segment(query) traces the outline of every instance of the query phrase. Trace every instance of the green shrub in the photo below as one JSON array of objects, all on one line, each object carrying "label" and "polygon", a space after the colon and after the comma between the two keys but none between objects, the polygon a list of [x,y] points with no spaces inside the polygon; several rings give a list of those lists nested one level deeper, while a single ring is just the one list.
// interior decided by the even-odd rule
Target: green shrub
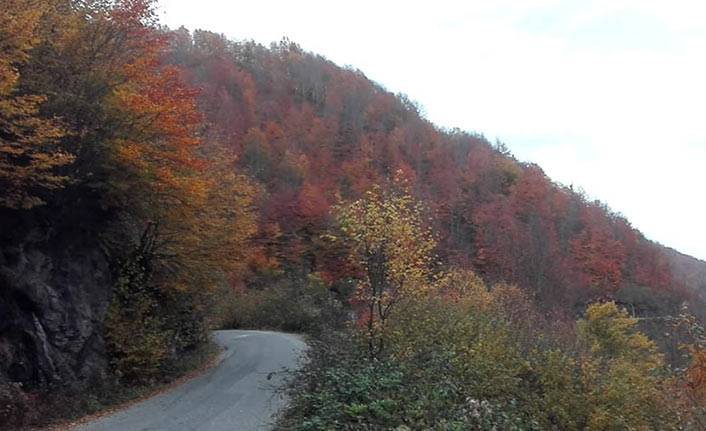
[{"label": "green shrub", "polygon": [[[613,304],[591,306],[585,319],[577,327],[562,322],[559,330],[535,312],[529,298],[513,286],[498,286],[490,290],[471,276],[449,277],[455,287],[442,289],[444,294],[401,306],[390,322],[385,354],[371,361],[362,331],[354,328],[314,344],[310,352],[311,359],[290,387],[291,407],[280,421],[280,430],[435,430],[439,431],[476,430],[675,430],[675,419],[665,402],[666,374],[654,344],[636,330],[635,322]],[[553,337],[560,330],[574,336]]]}]

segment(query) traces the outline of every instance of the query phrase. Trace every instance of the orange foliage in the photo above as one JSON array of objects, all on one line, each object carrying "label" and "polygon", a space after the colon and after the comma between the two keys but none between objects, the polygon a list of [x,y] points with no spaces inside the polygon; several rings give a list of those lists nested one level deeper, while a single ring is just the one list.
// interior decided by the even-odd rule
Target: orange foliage
[{"label": "orange foliage", "polygon": [[60,121],[54,118],[43,118],[39,112],[41,104],[47,100],[45,95],[22,95],[17,93],[16,88],[21,77],[19,68],[30,59],[30,51],[34,45],[40,42],[40,24],[43,19],[52,20],[54,12],[52,2],[37,0],[8,0],[3,2],[0,12],[0,187],[4,190],[0,195],[0,206],[27,209],[45,202],[36,194],[43,190],[53,190],[61,188],[69,178],[55,174],[55,168],[71,163],[75,159],[72,155],[62,152],[56,144],[65,133]]},{"label": "orange foliage", "polygon": [[[183,57],[193,57],[195,66],[188,66],[193,84],[210,88],[209,76],[218,76],[217,82],[233,82],[227,93],[204,92],[198,97],[214,136],[228,136],[229,145],[242,154],[238,161],[264,189],[261,204],[261,225],[275,223],[281,228],[279,239],[268,242],[261,233],[259,243],[283,264],[303,265],[322,274],[339,274],[337,259],[325,259],[317,234],[331,220],[325,209],[336,203],[339,196],[346,202],[360,198],[373,184],[382,184],[401,168],[412,187],[415,197],[424,200],[430,209],[431,225],[439,232],[441,256],[448,262],[472,267],[491,279],[519,285],[533,296],[565,304],[583,300],[588,296],[610,295],[626,283],[679,290],[663,251],[605,207],[588,201],[581,193],[554,183],[536,166],[524,164],[514,159],[502,144],[491,145],[484,137],[455,130],[441,131],[419,116],[419,109],[404,96],[395,96],[365,79],[361,72],[340,68],[286,40],[267,49],[251,42],[226,41],[216,35],[198,32],[192,42],[182,41],[180,64],[189,64]],[[255,116],[244,125],[240,123],[245,111]],[[230,116],[219,107],[234,107]]]}]

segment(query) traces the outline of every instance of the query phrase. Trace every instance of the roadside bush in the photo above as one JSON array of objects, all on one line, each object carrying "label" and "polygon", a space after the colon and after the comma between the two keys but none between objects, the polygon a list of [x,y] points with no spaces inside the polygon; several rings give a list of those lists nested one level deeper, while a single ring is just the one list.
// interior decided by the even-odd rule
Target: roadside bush
[{"label": "roadside bush", "polygon": [[157,315],[158,299],[147,283],[149,276],[145,268],[137,260],[127,262],[121,266],[110,306],[104,323],[106,336],[106,345],[109,352],[110,363],[116,375],[125,382],[140,382],[155,377],[168,354],[168,341],[171,334],[165,330],[163,320]]},{"label": "roadside bush", "polygon": [[305,279],[281,279],[270,287],[259,290],[226,291],[217,302],[218,327],[226,329],[271,329],[292,332],[318,333],[324,328],[342,327],[347,318],[346,309],[341,301],[316,274],[311,274]]},{"label": "roadside bush", "polygon": [[677,429],[663,392],[668,381],[666,370],[653,342],[636,330],[635,321],[613,303],[591,305],[584,320],[574,327],[561,323],[561,330],[573,330],[573,340],[567,344],[564,338],[552,338],[551,322],[543,321],[528,299],[518,288],[502,285],[489,289],[471,274],[450,274],[440,295],[404,304],[390,322],[384,355],[373,360],[366,353],[365,334],[354,328],[314,345],[310,352],[311,360],[290,387],[291,406],[279,423],[280,430],[435,430],[439,431],[492,430],[662,430]]},{"label": "roadside bush", "polygon": [[125,261],[118,270],[117,279],[112,298],[104,323],[106,342],[110,364],[114,373],[124,385],[138,385],[159,381],[179,373],[185,353],[204,347],[208,340],[208,323],[206,319],[206,310],[209,299],[209,293],[193,289],[177,289],[158,285],[152,281],[149,265],[138,255]]},{"label": "roadside bush", "polygon": [[[334,348],[331,342],[313,344],[308,365],[300,372],[290,391],[291,406],[278,425],[280,430],[303,431],[356,430],[461,430],[492,429],[493,424],[497,429],[538,430],[537,422],[523,413],[517,400],[509,398],[499,402],[479,401],[480,411],[466,392],[472,383],[455,380],[460,374],[457,360],[444,351],[401,357],[389,357],[381,361],[370,361],[364,342],[356,340],[357,335],[346,333],[339,337]],[[488,428],[475,428],[479,425],[488,425]]]}]

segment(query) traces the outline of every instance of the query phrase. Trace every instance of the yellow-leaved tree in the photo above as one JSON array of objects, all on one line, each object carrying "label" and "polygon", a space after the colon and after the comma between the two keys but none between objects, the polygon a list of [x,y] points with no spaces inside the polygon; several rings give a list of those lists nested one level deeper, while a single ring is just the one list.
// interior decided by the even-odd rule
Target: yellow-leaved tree
[{"label": "yellow-leaved tree", "polygon": [[24,94],[18,90],[20,75],[19,68],[30,60],[30,50],[41,41],[39,34],[41,20],[50,18],[53,6],[52,2],[40,0],[4,0],[0,9],[0,190],[0,206],[17,209],[34,207],[44,202],[36,193],[43,189],[55,189],[61,187],[69,178],[54,174],[54,168],[72,162],[74,157],[61,151],[55,145],[65,132],[59,120],[52,118],[42,118],[39,113],[40,106],[46,99],[44,95]]},{"label": "yellow-leaved tree", "polygon": [[629,316],[625,309],[620,309],[613,301],[602,304],[594,304],[588,308],[586,317],[579,322],[578,330],[581,338],[589,343],[592,356],[584,361],[584,379],[589,391],[587,403],[590,407],[588,422],[588,429],[598,431],[639,430],[656,430],[669,429],[671,421],[664,397],[665,392],[661,388],[663,381],[658,371],[664,366],[662,355],[658,353],[656,344],[646,336],[637,330],[638,320]]},{"label": "yellow-leaved tree", "polygon": [[343,239],[348,243],[351,251],[350,259],[360,270],[360,276],[356,291],[355,300],[364,306],[364,312],[359,317],[367,329],[367,340],[371,358],[378,358],[384,348],[386,325],[396,306],[402,302],[422,296],[431,290],[435,276],[433,270],[435,261],[433,252],[436,244],[430,229],[423,223],[422,206],[411,196],[401,175],[398,175],[393,185],[387,188],[373,186],[361,199],[339,208],[337,220]]}]

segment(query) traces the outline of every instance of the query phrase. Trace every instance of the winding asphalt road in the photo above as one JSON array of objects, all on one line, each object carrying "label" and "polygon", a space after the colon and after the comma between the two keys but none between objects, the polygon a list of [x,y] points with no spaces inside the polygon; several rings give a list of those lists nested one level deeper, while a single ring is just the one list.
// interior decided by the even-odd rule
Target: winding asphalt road
[{"label": "winding asphalt road", "polygon": [[74,431],[261,431],[269,429],[274,415],[287,401],[275,391],[283,382],[285,369],[294,369],[305,348],[304,342],[296,335],[271,332],[230,330],[214,332],[214,338],[224,349],[222,361],[216,366],[195,378],[166,392],[137,404],[127,409],[73,428]]}]

